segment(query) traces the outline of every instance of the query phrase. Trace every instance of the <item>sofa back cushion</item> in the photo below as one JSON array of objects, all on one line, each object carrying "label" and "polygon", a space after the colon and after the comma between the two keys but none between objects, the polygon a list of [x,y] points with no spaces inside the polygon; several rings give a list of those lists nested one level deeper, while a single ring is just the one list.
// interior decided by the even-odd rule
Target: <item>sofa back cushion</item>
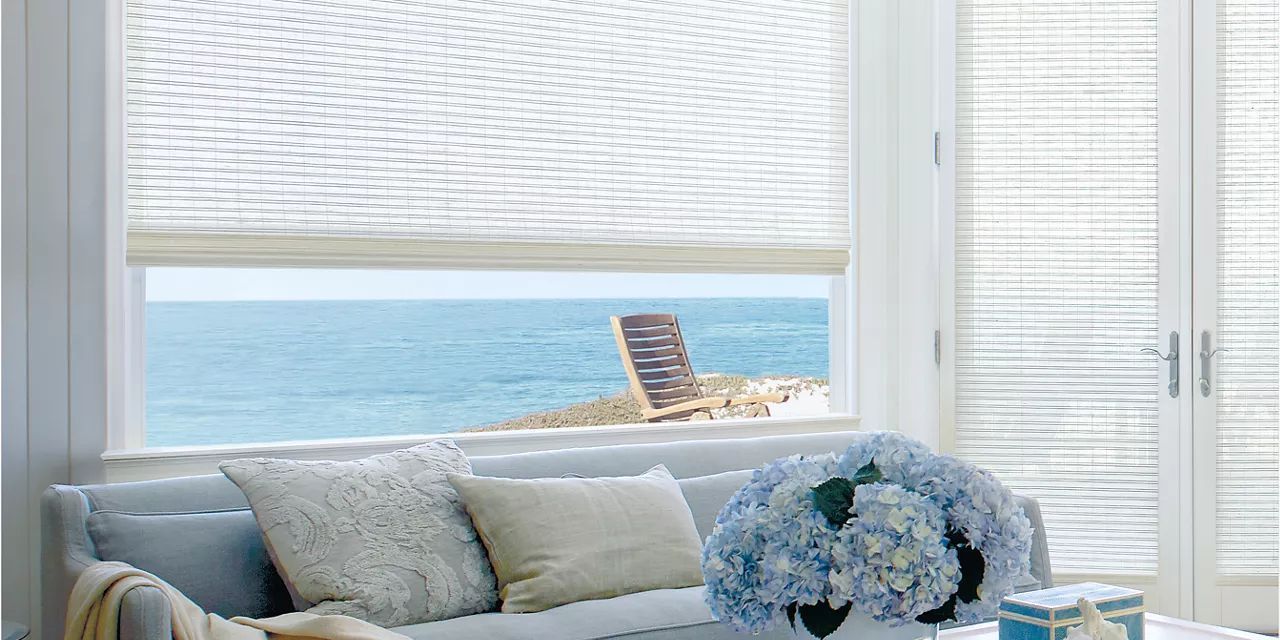
[{"label": "sofa back cushion", "polygon": [[125,562],[156,575],[181,591],[208,612],[228,617],[238,615],[260,618],[293,611],[287,590],[272,564],[251,510],[242,508],[220,511],[185,513],[130,513],[115,511],[96,511],[87,516],[87,530],[101,560]]},{"label": "sofa back cushion", "polygon": [[473,474],[513,478],[561,477],[568,472],[586,477],[602,477],[638,475],[661,463],[678,479],[716,474],[728,471],[757,468],[772,460],[794,454],[817,454],[846,450],[860,434],[853,431],[842,431],[752,438],[689,441],[647,444],[634,444],[554,450],[496,456],[470,456]]}]

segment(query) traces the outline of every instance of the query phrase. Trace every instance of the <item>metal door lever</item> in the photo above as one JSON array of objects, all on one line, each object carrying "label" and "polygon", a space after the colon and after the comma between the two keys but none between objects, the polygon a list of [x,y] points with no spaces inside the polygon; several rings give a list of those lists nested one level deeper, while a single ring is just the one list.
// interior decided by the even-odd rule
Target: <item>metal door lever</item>
[{"label": "metal door lever", "polygon": [[1227,351],[1223,349],[1211,349],[1211,334],[1207,331],[1202,331],[1200,356],[1201,374],[1199,381],[1200,391],[1203,397],[1208,397],[1211,391],[1211,360],[1213,356],[1222,351]]},{"label": "metal door lever", "polygon": [[1169,352],[1167,355],[1161,354],[1159,350],[1154,348],[1142,348],[1139,353],[1150,353],[1155,355],[1165,361],[1169,362],[1169,379],[1168,390],[1171,397],[1176,398],[1179,394],[1179,335],[1175,330],[1170,333],[1170,341]]}]

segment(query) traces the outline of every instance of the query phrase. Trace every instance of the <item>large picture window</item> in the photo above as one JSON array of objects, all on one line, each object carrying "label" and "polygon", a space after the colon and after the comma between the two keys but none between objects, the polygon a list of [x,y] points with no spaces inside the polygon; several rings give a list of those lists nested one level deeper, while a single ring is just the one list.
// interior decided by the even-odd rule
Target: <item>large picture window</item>
[{"label": "large picture window", "polygon": [[[731,397],[782,392],[787,400],[762,403],[775,418],[828,414],[828,278],[817,276],[703,275],[670,274],[186,269],[149,269],[147,290],[145,443],[149,446],[224,444],[644,423],[611,331],[610,316],[665,312],[678,316],[687,356],[702,395]],[[703,417],[723,419],[762,415],[757,406],[718,408]]]},{"label": "large picture window", "polygon": [[[827,412],[826,382],[834,365],[843,380],[851,359],[829,357],[829,344],[848,345],[849,324],[827,307],[833,277],[843,282],[850,256],[848,4],[841,2],[712,1],[687,4],[641,0],[580,3],[292,0],[216,4],[189,0],[127,0],[124,18],[127,263],[146,271],[144,320],[145,388],[128,443],[169,446],[638,422],[610,328],[610,315],[671,312],[678,315],[703,393],[739,394],[778,386],[799,392],[772,412]],[[232,283],[257,280],[256,296],[205,299]],[[294,288],[326,276],[349,284],[299,298]],[[367,294],[390,282],[409,283],[372,301]],[[564,282],[556,295],[537,294],[544,282]],[[426,294],[413,293],[422,281],[437,285]]]}]

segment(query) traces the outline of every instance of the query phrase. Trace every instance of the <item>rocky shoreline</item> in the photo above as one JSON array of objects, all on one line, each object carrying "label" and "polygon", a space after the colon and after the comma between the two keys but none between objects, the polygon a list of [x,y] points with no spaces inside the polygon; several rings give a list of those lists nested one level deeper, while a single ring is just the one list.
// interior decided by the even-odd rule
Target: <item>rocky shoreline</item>
[{"label": "rocky shoreline", "polygon": [[[750,378],[743,376],[711,373],[697,376],[700,385],[706,395],[737,396],[778,391],[789,393],[792,398],[785,403],[768,405],[773,416],[821,415],[828,412],[829,385],[826,379],[809,377],[777,376]],[[616,394],[554,410],[534,413],[498,423],[467,429],[474,432],[612,425],[644,423],[639,407],[628,391],[624,389]],[[741,417],[745,411],[745,406],[715,410],[715,418]]]}]

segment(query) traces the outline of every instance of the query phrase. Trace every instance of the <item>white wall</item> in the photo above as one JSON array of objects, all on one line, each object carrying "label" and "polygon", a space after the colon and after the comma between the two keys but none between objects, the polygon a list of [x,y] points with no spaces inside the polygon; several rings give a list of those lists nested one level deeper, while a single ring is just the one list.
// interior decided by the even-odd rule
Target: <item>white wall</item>
[{"label": "white wall", "polygon": [[2,283],[0,290],[3,350],[0,373],[3,377],[2,483],[3,617],[39,628],[39,495],[46,485],[61,482],[93,482],[102,479],[101,452],[105,449],[106,423],[105,221],[103,157],[104,131],[104,3],[99,0],[3,0],[3,212],[0,224]]}]

